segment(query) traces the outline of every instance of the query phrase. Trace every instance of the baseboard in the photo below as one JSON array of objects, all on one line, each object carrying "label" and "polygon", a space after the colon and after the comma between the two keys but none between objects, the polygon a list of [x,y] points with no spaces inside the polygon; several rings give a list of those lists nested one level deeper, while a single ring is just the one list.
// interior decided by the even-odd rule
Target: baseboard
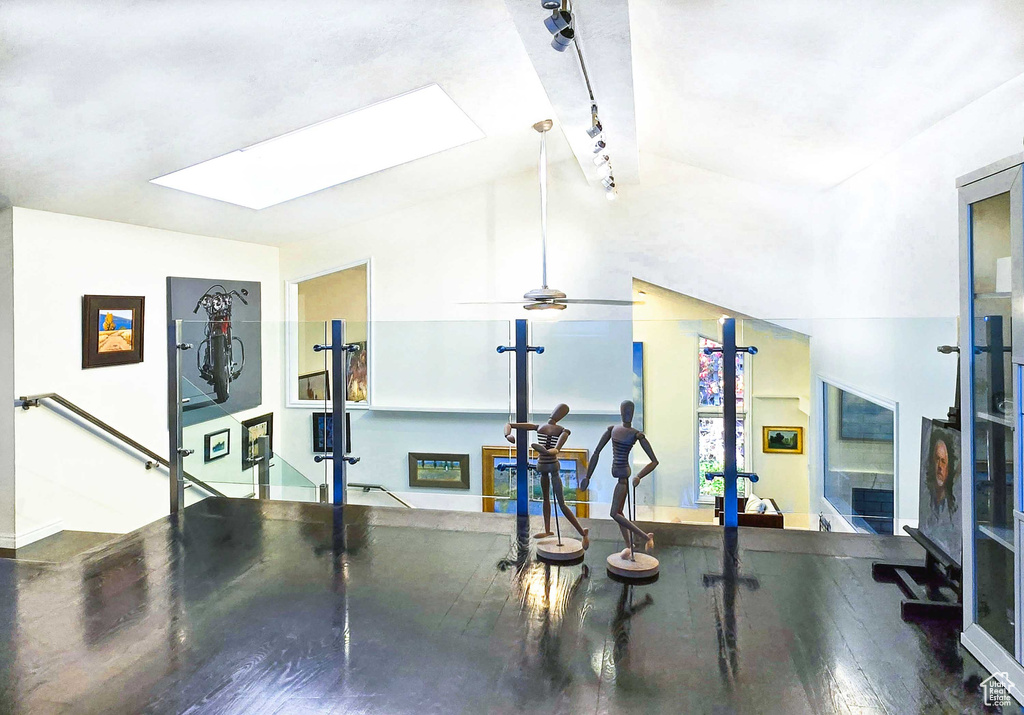
[{"label": "baseboard", "polygon": [[14,535],[6,534],[0,534],[0,549],[6,550],[22,548],[34,542],[61,532],[64,530],[62,519],[43,525],[22,533]]}]

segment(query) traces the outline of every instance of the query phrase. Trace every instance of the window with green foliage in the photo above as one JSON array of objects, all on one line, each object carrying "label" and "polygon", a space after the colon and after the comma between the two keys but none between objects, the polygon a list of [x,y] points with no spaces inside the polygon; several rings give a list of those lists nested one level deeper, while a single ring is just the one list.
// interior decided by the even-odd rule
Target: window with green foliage
[{"label": "window with green foliage", "polygon": [[[697,402],[698,460],[698,498],[705,501],[724,495],[724,479],[720,476],[707,481],[706,476],[709,472],[722,472],[724,468],[724,457],[723,374],[721,353],[705,354],[705,348],[722,346],[717,341],[701,337],[698,342],[698,398]],[[746,374],[743,354],[736,357],[737,446],[737,469],[745,472],[746,432]],[[746,479],[738,479],[738,494],[742,497],[746,495]]]}]

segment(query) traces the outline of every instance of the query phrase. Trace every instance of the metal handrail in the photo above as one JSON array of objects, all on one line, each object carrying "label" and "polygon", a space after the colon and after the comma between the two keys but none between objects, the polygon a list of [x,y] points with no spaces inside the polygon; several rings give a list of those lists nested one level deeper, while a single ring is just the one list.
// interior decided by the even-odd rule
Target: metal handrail
[{"label": "metal handrail", "polygon": [[[90,413],[56,393],[37,394],[18,398],[23,410],[46,405],[41,400],[50,400],[107,434],[120,441],[149,458],[145,468],[150,469],[156,464],[169,469],[169,461],[117,430]],[[186,472],[183,477],[215,496],[224,497],[225,495],[204,482]],[[51,408],[56,414],[62,414]]]},{"label": "metal handrail", "polygon": [[414,507],[406,502],[382,485],[376,485],[355,483],[349,482],[347,486],[350,488],[359,488],[366,492],[373,490],[378,490],[383,492],[407,508],[413,509]]}]

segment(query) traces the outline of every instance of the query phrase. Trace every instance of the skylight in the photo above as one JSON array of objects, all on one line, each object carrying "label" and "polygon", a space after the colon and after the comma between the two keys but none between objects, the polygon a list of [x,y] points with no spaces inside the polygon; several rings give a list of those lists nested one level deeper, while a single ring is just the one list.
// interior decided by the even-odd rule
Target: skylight
[{"label": "skylight", "polygon": [[428,86],[268,140],[154,179],[152,183],[254,209],[261,209],[477,140],[486,136],[436,83]]}]

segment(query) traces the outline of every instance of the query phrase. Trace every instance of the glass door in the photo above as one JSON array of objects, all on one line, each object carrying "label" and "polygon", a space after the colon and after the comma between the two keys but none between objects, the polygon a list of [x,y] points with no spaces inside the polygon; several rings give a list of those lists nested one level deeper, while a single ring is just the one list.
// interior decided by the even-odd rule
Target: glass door
[{"label": "glass door", "polygon": [[1016,474],[1019,467],[1020,441],[1019,365],[1014,352],[1015,320],[1020,323],[1023,276],[1020,165],[961,187],[961,287],[963,298],[961,314],[961,366],[964,378],[963,395],[962,493],[951,498],[963,500],[963,555],[965,643],[980,629],[975,638],[991,664],[1008,657],[1020,660],[1015,513],[1021,509]]}]

